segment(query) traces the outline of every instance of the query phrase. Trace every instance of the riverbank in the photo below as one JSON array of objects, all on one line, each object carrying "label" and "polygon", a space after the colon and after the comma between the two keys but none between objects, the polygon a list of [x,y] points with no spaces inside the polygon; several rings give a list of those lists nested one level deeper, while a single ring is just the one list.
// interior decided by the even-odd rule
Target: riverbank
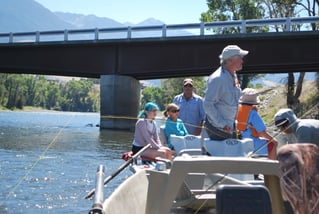
[{"label": "riverbank", "polygon": [[[287,108],[287,91],[285,85],[278,85],[274,87],[267,87],[259,89],[261,103],[258,107],[259,113],[263,119],[267,126],[273,126],[274,121],[273,120],[275,114],[279,109],[283,108]],[[298,107],[301,111],[296,113],[300,118],[311,118],[315,119],[319,114],[318,104],[319,102],[319,95],[318,90],[316,85],[316,81],[312,80],[306,80],[303,84],[302,92],[299,98],[300,103],[299,103]]]},{"label": "riverbank", "polygon": [[[66,111],[50,110],[40,107],[28,106],[24,106],[23,109],[13,109],[13,110],[5,108],[6,107],[0,106],[0,113],[1,111],[3,112],[7,112],[5,111],[12,112],[68,112]],[[81,112],[84,113],[101,113],[99,112]]]}]

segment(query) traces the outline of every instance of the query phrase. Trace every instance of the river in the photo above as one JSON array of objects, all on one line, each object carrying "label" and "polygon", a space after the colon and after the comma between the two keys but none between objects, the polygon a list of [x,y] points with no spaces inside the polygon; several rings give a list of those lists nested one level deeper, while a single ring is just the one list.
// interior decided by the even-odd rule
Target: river
[{"label": "river", "polygon": [[[83,199],[86,195],[95,186],[95,175],[98,165],[103,164],[106,169],[105,174],[109,175],[117,169],[124,162],[121,158],[122,153],[130,149],[134,133],[121,131],[101,130],[96,126],[99,122],[99,114],[95,113],[47,112],[18,112],[2,111],[0,115],[0,177],[1,181],[0,190],[0,213],[78,213],[88,213],[92,205],[92,200]],[[132,173],[126,169],[106,185],[104,195],[108,195],[124,180]]]}]

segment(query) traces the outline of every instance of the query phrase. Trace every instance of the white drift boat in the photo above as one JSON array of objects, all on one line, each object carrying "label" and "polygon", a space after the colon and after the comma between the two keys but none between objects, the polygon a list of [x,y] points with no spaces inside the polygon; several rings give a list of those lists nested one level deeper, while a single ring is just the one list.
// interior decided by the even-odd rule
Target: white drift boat
[{"label": "white drift boat", "polygon": [[[152,165],[130,165],[134,173],[127,179],[105,200],[95,198],[94,204],[92,209],[89,213],[121,214],[125,213],[152,214],[175,213],[236,213],[236,209],[240,208],[239,213],[253,213],[251,212],[244,212],[246,206],[247,210],[252,209],[256,210],[260,213],[272,213],[276,214],[285,213],[284,205],[281,192],[279,177],[279,165],[278,161],[274,161],[263,158],[233,157],[221,157],[202,155],[191,155],[186,154],[178,156],[171,162],[161,160]],[[237,179],[233,174],[244,175],[250,174],[252,179],[254,175],[263,175],[261,180]],[[103,188],[103,182],[102,185],[97,184],[95,188]],[[231,195],[226,193],[231,188]],[[236,189],[239,194],[235,193]],[[227,206],[223,206],[226,202]]]}]

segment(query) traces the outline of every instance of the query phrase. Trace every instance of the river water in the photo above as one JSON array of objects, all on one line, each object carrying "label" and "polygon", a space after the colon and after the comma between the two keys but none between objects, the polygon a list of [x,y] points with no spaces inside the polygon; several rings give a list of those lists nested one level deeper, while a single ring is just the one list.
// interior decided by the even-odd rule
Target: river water
[{"label": "river water", "polygon": [[[0,214],[5,213],[88,213],[94,201],[84,199],[85,195],[95,186],[95,175],[98,165],[103,164],[106,170],[104,174],[109,175],[124,163],[121,157],[122,153],[130,149],[133,138],[132,132],[101,130],[95,125],[99,124],[99,114],[93,113],[39,112],[0,112],[0,182]],[[132,173],[126,168],[105,187],[105,197],[109,194]]]}]

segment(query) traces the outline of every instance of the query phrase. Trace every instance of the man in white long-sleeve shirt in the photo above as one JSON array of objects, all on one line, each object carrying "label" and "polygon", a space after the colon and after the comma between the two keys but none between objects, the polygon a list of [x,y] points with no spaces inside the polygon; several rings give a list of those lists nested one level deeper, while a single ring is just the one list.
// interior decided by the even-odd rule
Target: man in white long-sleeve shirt
[{"label": "man in white long-sleeve shirt", "polygon": [[242,70],[243,57],[248,54],[248,51],[242,49],[236,45],[228,45],[223,50],[219,58],[220,58],[221,66],[213,73],[209,77],[207,83],[207,89],[204,101],[204,107],[206,115],[205,125],[206,131],[211,140],[222,140],[233,137],[233,133],[235,130],[235,123],[239,100],[241,94],[241,90],[239,82],[237,78],[236,71]]}]

